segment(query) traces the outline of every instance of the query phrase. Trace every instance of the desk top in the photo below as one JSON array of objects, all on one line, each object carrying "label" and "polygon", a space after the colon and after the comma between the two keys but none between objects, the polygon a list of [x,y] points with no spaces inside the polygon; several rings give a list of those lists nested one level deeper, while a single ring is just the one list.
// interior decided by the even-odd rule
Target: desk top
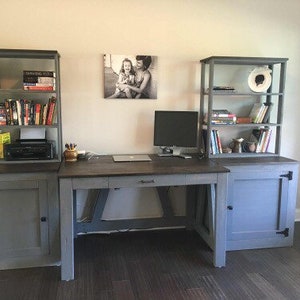
[{"label": "desk top", "polygon": [[205,158],[199,159],[197,155],[189,159],[184,159],[176,157],[159,157],[156,155],[149,155],[153,161],[147,162],[114,162],[112,156],[106,156],[99,156],[99,158],[93,158],[89,160],[80,160],[76,162],[62,162],[61,166],[58,173],[58,178],[67,178],[105,176],[116,176],[139,175],[162,175],[177,174],[222,173],[229,172],[229,170],[213,161]]},{"label": "desk top", "polygon": [[0,174],[15,173],[27,173],[48,172],[56,172],[58,171],[60,166],[60,162],[51,162],[51,161],[43,163],[37,161],[33,163],[25,163],[21,161],[15,163],[13,162],[0,164]]}]

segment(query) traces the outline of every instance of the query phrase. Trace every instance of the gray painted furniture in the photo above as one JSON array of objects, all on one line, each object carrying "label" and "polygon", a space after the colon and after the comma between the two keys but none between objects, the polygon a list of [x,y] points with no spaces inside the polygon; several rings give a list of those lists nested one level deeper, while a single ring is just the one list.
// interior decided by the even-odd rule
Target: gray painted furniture
[{"label": "gray painted furniture", "polygon": [[[235,250],[278,247],[292,246],[293,242],[298,176],[298,162],[282,157],[264,157],[257,158],[253,157],[248,159],[240,158],[217,159],[214,161],[230,170],[228,178],[227,200],[226,251]],[[214,224],[214,189],[210,185],[202,188],[197,200],[198,203],[197,208],[196,227],[198,231],[208,244],[213,248]]]},{"label": "gray painted furniture", "polygon": [[[200,61],[201,65],[200,115],[200,138],[200,147],[207,157],[231,157],[276,156],[280,155],[281,130],[283,117],[283,110],[285,91],[285,84],[287,63],[288,59],[284,58],[248,57],[220,56],[211,56]],[[211,147],[212,136],[211,134],[212,130],[218,130],[222,143],[223,148],[227,148],[232,139],[241,137],[248,141],[251,134],[252,130],[257,128],[272,129],[270,144],[266,153],[252,153],[248,152],[236,153],[220,153],[212,154]],[[271,115],[264,123],[258,123],[220,124],[212,124],[211,119],[212,111],[218,109],[226,109],[240,117],[248,117],[252,107],[255,102],[267,103],[268,105],[272,102]],[[271,85],[266,91],[258,92],[252,92],[248,85],[248,77],[255,68],[262,68],[266,66],[271,70]],[[224,87],[224,86],[236,88],[234,92],[227,90],[214,90],[214,87]],[[204,124],[205,114],[207,114],[207,124]]]},{"label": "gray painted furniture", "polygon": [[[4,103],[5,99],[19,100],[25,99],[35,104],[46,105],[51,97],[57,98],[54,116],[54,122],[50,125],[24,125],[22,114],[30,113],[29,107],[15,112],[18,122],[0,125],[0,131],[9,132],[13,143],[20,138],[20,131],[25,128],[31,130],[39,129],[44,130],[46,139],[54,144],[55,151],[54,158],[49,160],[33,159],[25,159],[21,161],[7,161],[2,158],[0,160],[0,233],[1,238],[0,253],[0,269],[59,264],[60,257],[59,252],[59,233],[58,186],[57,173],[61,159],[62,148],[61,135],[60,85],[59,56],[58,52],[54,50],[32,50],[10,49],[0,49],[0,103]],[[34,90],[28,90],[23,87],[24,79],[24,71],[33,71],[33,73],[43,71],[46,76],[55,74],[55,87],[38,87],[39,83],[29,82]],[[25,81],[37,81],[35,77]],[[27,147],[23,153],[30,152]],[[49,81],[53,82],[53,78],[48,78]]]},{"label": "gray painted furniture", "polygon": [[[53,50],[30,50],[8,49],[0,49],[0,103],[4,103],[5,99],[11,99],[15,100],[24,99],[31,101],[35,104],[39,103],[42,105],[46,105],[51,97],[56,97],[57,101],[55,109],[53,125],[0,125],[0,129],[3,132],[10,132],[11,136],[11,142],[14,142],[20,138],[20,130],[23,128],[32,128],[33,130],[36,128],[41,128],[45,129],[46,139],[54,144],[55,152],[54,159],[50,161],[61,161],[62,147],[61,120],[60,78],[60,74],[59,55],[57,51]],[[23,90],[23,71],[49,71],[55,73],[55,90]],[[31,162],[28,158],[25,162]],[[0,162],[5,163],[2,158]]]},{"label": "gray painted furniture", "polygon": [[[226,208],[227,180],[228,170],[220,165],[210,160],[206,159],[199,160],[197,156],[191,159],[186,160],[174,157],[164,158],[152,155],[152,162],[144,162],[114,163],[111,156],[104,156],[97,160],[81,161],[74,163],[63,162],[58,173],[60,190],[60,214],[61,236],[61,276],[62,280],[70,280],[74,279],[74,245],[73,240],[76,233],[74,230],[74,201],[76,198],[76,191],[80,189],[103,189],[105,194],[109,189],[129,187],[163,187],[175,185],[189,186],[194,187],[202,184],[215,186],[215,232],[213,240],[214,258],[214,265],[218,267],[225,266],[226,230]],[[150,227],[158,224],[154,220],[150,220]],[[174,224],[174,219],[171,215],[168,221]],[[166,221],[165,225],[171,224]],[[91,225],[93,230],[97,229]],[[167,220],[169,216],[164,216]]]},{"label": "gray painted furniture", "polygon": [[0,269],[7,269],[60,264],[59,239],[59,212],[57,172],[59,167],[59,163],[36,164],[0,164],[0,234],[1,238],[0,249]]}]

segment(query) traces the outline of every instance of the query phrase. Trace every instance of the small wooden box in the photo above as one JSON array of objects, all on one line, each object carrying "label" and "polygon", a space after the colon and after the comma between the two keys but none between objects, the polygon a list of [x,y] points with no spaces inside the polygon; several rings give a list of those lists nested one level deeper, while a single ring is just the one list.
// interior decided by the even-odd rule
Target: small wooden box
[{"label": "small wooden box", "polygon": [[237,124],[247,124],[252,123],[252,118],[248,117],[237,117]]}]

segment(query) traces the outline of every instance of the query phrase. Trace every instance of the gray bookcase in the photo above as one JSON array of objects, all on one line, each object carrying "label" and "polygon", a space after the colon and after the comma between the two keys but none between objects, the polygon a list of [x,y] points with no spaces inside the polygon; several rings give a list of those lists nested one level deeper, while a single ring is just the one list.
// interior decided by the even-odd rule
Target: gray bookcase
[{"label": "gray bookcase", "polygon": [[[4,103],[6,99],[18,100],[25,99],[34,103],[46,104],[52,96],[57,99],[54,115],[54,121],[49,125],[24,125],[19,123],[14,125],[9,124],[5,125],[0,125],[1,132],[9,132],[11,137],[11,142],[14,142],[19,139],[22,128],[31,129],[39,128],[45,131],[46,139],[53,144],[54,152],[53,159],[47,159],[43,162],[57,162],[61,161],[62,153],[61,114],[60,82],[59,61],[59,55],[57,51],[47,50],[29,50],[7,49],[0,49],[0,103]],[[23,86],[23,71],[36,71],[51,72],[55,73],[55,87],[51,90],[26,90]],[[21,163],[32,162],[41,162],[41,160],[33,159],[26,159],[21,161]],[[0,159],[0,163],[11,163],[11,161],[5,161],[4,159]],[[13,161],[15,164],[17,161]]]},{"label": "gray bookcase", "polygon": [[[21,160],[10,160],[0,159],[0,233],[1,238],[0,255],[0,269],[20,268],[37,266],[58,265],[60,260],[59,243],[59,211],[57,171],[60,165],[62,154],[61,129],[61,112],[59,57],[58,51],[0,49],[0,103],[4,103],[6,99],[18,100],[25,99],[32,103],[46,105],[51,97],[56,97],[56,104],[53,122],[48,125],[33,124],[27,125],[22,122],[15,124],[0,124],[1,133],[9,132],[12,144],[19,138],[21,130],[27,128],[31,131],[41,130],[45,135],[47,141],[52,142],[55,148],[53,158],[49,159],[40,159],[28,157]],[[24,84],[23,71],[41,71],[45,74],[51,74],[55,73],[55,86],[48,89],[27,90]]]},{"label": "gray bookcase", "polygon": [[[200,60],[201,66],[200,114],[200,150],[209,158],[225,157],[277,156],[280,156],[280,143],[282,126],[286,71],[288,58],[241,57],[212,56],[207,58]],[[264,122],[256,123],[251,122],[231,124],[216,124],[212,122],[212,114],[214,110],[219,110],[226,109],[231,113],[236,115],[239,119],[242,117],[249,117],[252,108],[255,102],[265,103],[272,107],[270,115]],[[271,75],[269,79],[267,90],[257,92],[250,89],[249,76],[258,68],[267,68]],[[270,133],[270,137],[263,152],[246,152],[245,147],[245,143],[254,137],[250,135],[257,130]],[[232,139],[243,138],[243,149],[241,153],[229,153],[222,150],[232,148]],[[218,148],[213,151],[214,141],[214,134],[220,137],[222,153]]]}]

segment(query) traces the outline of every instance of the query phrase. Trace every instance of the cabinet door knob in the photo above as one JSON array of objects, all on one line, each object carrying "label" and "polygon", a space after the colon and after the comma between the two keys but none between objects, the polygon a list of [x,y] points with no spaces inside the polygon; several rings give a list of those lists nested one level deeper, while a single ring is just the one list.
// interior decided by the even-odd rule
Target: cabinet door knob
[{"label": "cabinet door knob", "polygon": [[41,222],[46,222],[47,220],[47,218],[45,217],[41,217],[40,221],[41,219]]},{"label": "cabinet door knob", "polygon": [[233,206],[227,206],[228,211],[229,210],[233,210]]}]

